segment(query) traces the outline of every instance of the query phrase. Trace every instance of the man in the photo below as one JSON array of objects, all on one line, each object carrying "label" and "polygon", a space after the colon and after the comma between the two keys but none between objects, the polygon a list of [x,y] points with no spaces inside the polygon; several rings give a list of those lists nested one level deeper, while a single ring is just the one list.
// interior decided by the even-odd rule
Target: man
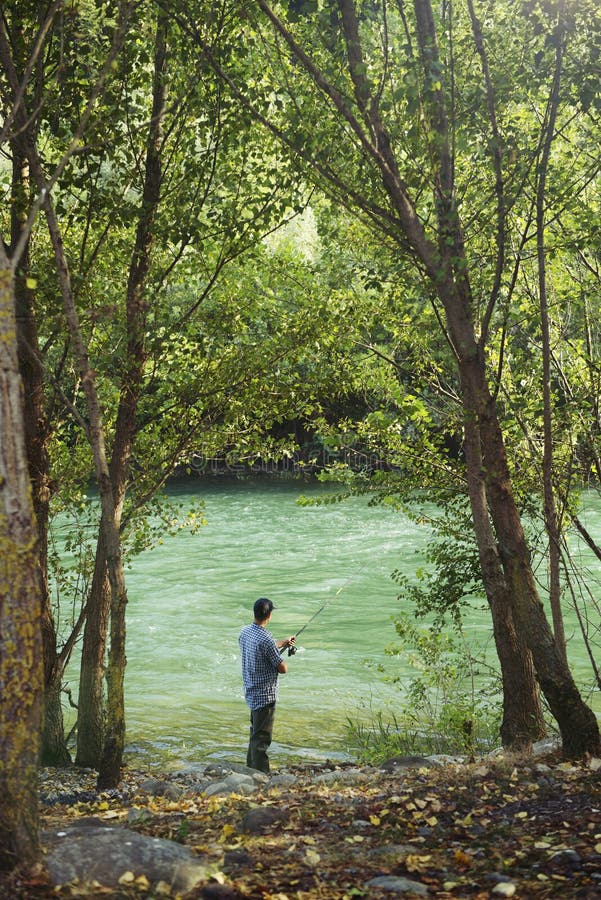
[{"label": "man", "polygon": [[260,598],[253,604],[254,622],[243,628],[239,636],[239,643],[241,652],[242,674],[246,702],[250,709],[250,736],[247,757],[247,766],[269,774],[269,760],[266,752],[271,744],[278,687],[278,675],[287,673],[287,663],[281,658],[280,650],[293,645],[295,641],[295,635],[277,642],[267,629],[274,605],[270,599]]}]

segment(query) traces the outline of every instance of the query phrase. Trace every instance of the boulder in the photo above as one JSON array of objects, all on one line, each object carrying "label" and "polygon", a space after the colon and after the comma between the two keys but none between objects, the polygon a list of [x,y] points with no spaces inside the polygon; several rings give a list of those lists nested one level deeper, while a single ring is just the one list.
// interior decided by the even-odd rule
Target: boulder
[{"label": "boulder", "polygon": [[246,833],[268,833],[272,831],[274,826],[287,820],[287,813],[277,807],[263,806],[250,810],[243,818],[241,824],[241,830]]},{"label": "boulder", "polygon": [[55,885],[62,885],[77,880],[81,883],[96,882],[105,887],[117,887],[122,877],[127,873],[133,874],[134,878],[145,876],[151,884],[163,882],[173,885],[174,890],[184,893],[190,890],[201,881],[209,879],[208,863],[184,846],[168,840],[141,835],[121,826],[107,826],[90,820],[86,823],[79,823],[58,832],[47,831],[42,838],[48,850],[46,862],[51,882]]}]

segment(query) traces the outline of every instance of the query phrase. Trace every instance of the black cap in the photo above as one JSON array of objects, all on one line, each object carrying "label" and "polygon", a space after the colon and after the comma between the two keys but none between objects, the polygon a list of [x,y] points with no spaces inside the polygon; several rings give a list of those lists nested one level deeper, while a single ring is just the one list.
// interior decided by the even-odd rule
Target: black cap
[{"label": "black cap", "polygon": [[275,606],[271,600],[267,598],[260,598],[255,601],[253,609],[255,618],[259,621],[263,621],[268,618]]}]

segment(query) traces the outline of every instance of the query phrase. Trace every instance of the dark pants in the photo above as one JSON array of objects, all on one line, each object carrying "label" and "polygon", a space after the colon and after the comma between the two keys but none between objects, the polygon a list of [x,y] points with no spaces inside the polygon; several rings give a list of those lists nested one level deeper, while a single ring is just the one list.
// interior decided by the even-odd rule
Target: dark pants
[{"label": "dark pants", "polygon": [[250,737],[247,755],[247,766],[265,773],[270,772],[269,760],[266,752],[271,743],[275,712],[275,701],[267,706],[251,711],[250,722]]}]

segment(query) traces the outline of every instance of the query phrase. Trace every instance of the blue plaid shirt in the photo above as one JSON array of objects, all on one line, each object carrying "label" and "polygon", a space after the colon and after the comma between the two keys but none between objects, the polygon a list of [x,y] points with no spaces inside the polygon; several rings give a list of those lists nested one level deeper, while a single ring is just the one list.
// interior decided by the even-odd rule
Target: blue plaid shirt
[{"label": "blue plaid shirt", "polygon": [[239,636],[239,644],[241,652],[242,674],[246,702],[251,710],[258,709],[276,701],[278,692],[278,668],[282,659],[275,640],[271,634],[265,627],[253,623],[243,628]]}]

